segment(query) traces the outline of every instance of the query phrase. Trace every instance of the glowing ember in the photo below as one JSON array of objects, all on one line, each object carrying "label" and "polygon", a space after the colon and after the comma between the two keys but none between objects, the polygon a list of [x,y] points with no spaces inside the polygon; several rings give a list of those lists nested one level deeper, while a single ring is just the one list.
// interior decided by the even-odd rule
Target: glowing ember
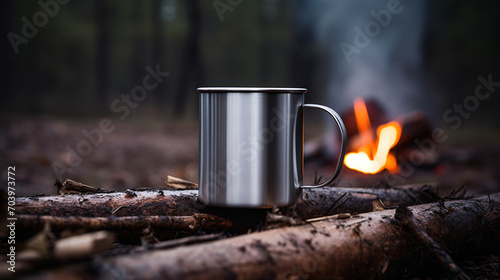
[{"label": "glowing ember", "polygon": [[359,134],[362,143],[357,152],[353,152],[349,153],[345,156],[344,163],[347,167],[366,174],[374,174],[386,169],[393,173],[397,172],[398,169],[395,157],[390,153],[390,149],[396,145],[401,135],[401,126],[395,120],[384,125],[379,126],[377,130],[377,139],[373,141],[373,134],[365,103],[362,99],[356,99],[354,107]]}]

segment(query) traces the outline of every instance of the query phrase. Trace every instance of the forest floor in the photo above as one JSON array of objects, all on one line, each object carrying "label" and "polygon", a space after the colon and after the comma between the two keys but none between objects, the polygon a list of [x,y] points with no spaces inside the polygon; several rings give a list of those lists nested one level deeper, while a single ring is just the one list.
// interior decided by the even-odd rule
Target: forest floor
[{"label": "forest floor", "polygon": [[[113,190],[125,190],[129,188],[150,187],[165,187],[164,180],[169,175],[195,182],[198,182],[198,125],[196,121],[170,122],[149,119],[130,122],[111,123],[114,131],[107,133],[101,131],[102,139],[98,132],[101,119],[76,120],[47,117],[31,118],[10,117],[0,120],[0,149],[4,154],[0,159],[0,166],[5,169],[9,166],[16,166],[16,183],[18,196],[56,193],[55,180],[68,178],[91,185]],[[386,172],[373,175],[365,175],[344,167],[336,183],[341,187],[374,187],[394,184],[401,185],[431,183],[438,186],[444,192],[464,186],[472,194],[486,194],[500,191],[500,141],[495,133],[463,128],[460,134],[450,134],[450,141],[436,146],[437,163],[429,166],[412,166],[410,171],[401,176],[396,176],[397,180],[386,180],[394,177]],[[306,161],[304,173],[304,184],[312,184],[315,178],[321,176],[324,180],[334,169],[333,163],[313,159]],[[320,128],[308,126],[309,134],[317,134]],[[2,172],[2,180],[6,181],[6,172]],[[306,135],[306,143],[309,139],[315,136]],[[93,136],[93,142],[85,134]]]}]

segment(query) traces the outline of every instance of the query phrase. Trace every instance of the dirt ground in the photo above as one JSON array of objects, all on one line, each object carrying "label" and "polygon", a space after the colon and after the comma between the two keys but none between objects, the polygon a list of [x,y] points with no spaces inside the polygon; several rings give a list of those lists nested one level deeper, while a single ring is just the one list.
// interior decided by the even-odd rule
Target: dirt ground
[{"label": "dirt ground", "polygon": [[[108,133],[102,132],[102,139],[97,132],[103,119],[64,119],[49,117],[29,118],[16,116],[4,117],[0,122],[0,165],[4,171],[9,166],[16,166],[16,195],[20,196],[55,193],[54,180],[68,178],[94,186],[116,190],[144,187],[164,187],[164,179],[169,175],[196,182],[198,181],[198,125],[196,121],[170,122],[154,119],[137,120],[130,122],[111,121],[108,125],[114,129]],[[464,186],[468,189],[470,194],[482,194],[500,191],[500,142],[494,133],[486,134],[465,128],[458,134],[450,135],[451,140],[437,146],[435,163],[430,165],[414,166],[411,171],[396,177],[385,172],[375,175],[365,175],[344,167],[337,181],[338,186],[369,187],[431,183],[437,186],[444,192]],[[323,176],[323,180],[332,173],[334,165],[323,159],[306,160],[303,183],[312,184],[315,177]],[[308,129],[317,137],[319,128]],[[6,181],[7,172],[2,172],[2,181]],[[306,135],[306,142],[314,136]],[[93,144],[89,139],[89,134],[93,136]],[[77,153],[79,149],[86,154]]]}]

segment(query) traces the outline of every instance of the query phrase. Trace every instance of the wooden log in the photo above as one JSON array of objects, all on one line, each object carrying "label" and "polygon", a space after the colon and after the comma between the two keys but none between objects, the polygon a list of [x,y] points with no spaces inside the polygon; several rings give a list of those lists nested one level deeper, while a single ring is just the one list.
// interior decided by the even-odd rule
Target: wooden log
[{"label": "wooden log", "polygon": [[179,232],[186,234],[193,234],[197,232],[222,232],[231,228],[232,224],[229,220],[208,214],[198,213],[189,216],[136,216],[114,217],[90,217],[68,216],[63,217],[55,216],[27,215],[18,215],[16,226],[19,232],[36,232],[42,229],[45,224],[50,224],[51,231],[56,232],[61,232],[66,230],[75,231],[83,230],[90,231],[108,230],[116,233],[118,237],[118,241],[125,242],[129,242],[138,241],[138,238],[143,234],[143,230],[149,227],[154,233],[155,237],[163,239],[174,235]]},{"label": "wooden log", "polygon": [[305,190],[299,200],[294,206],[282,209],[282,212],[286,215],[293,216],[300,219],[307,219],[322,216],[326,216],[341,213],[362,213],[374,210],[372,204],[373,200],[380,199],[387,207],[402,206],[408,206],[418,204],[433,202],[437,200],[437,196],[430,185],[425,185],[417,188],[410,187],[390,188],[327,188],[322,188]]},{"label": "wooden log", "polygon": [[406,146],[415,146],[415,140],[420,140],[430,138],[432,129],[430,124],[428,120],[424,114],[420,112],[414,112],[405,116],[401,119],[402,125],[402,129],[401,136],[399,141],[393,149],[397,150]]},{"label": "wooden log", "polygon": [[197,201],[197,190],[173,190],[151,189],[152,190],[131,191],[106,193],[57,195],[26,197],[16,197],[15,214],[28,214],[58,216],[82,216],[87,217],[128,216],[153,216],[157,215],[180,216],[189,216],[194,213],[199,212],[206,206]]},{"label": "wooden log", "polygon": [[429,251],[434,254],[441,263],[446,270],[452,273],[453,277],[463,280],[470,279],[465,273],[455,262],[447,252],[438,244],[422,229],[418,225],[411,210],[404,206],[396,208],[395,219],[398,221],[420,241],[427,249]]},{"label": "wooden log", "polygon": [[[40,215],[59,216],[104,217],[113,216],[190,216],[196,213],[208,213],[223,217],[233,211],[237,214],[243,214],[247,209],[239,209],[209,207],[199,202],[197,198],[198,190],[167,190],[155,189],[149,190],[87,194],[77,194],[49,196],[21,197],[16,198],[15,213]],[[372,200],[379,198],[386,206],[407,205],[436,201],[436,196],[431,187],[427,185],[420,188],[402,189],[396,188],[374,189],[352,188],[335,188],[329,187],[303,190],[301,197],[294,206],[282,208],[282,212],[287,215],[292,215],[300,219],[322,216],[345,212],[354,213],[372,211]],[[249,214],[260,212],[253,209],[248,209]]]},{"label": "wooden log", "polygon": [[231,222],[225,219],[213,215],[199,213],[192,216],[137,216],[115,217],[81,217],[73,216],[63,217],[51,216],[29,215],[17,215],[19,229],[23,230],[29,227],[38,226],[42,227],[46,223],[50,224],[52,230],[75,229],[83,228],[94,231],[107,229],[112,231],[125,230],[141,230],[149,226],[156,228],[176,229],[180,230],[191,231],[201,230],[208,231],[222,231],[231,227]]},{"label": "wooden log", "polygon": [[[301,226],[282,228],[235,237],[203,244],[199,244],[167,250],[160,250],[138,254],[110,257],[93,262],[97,272],[96,279],[108,279],[114,275],[121,275],[125,277],[146,279],[358,279],[388,277],[398,278],[413,277],[433,277],[432,272],[442,273],[439,263],[411,231],[406,230],[395,218],[395,209],[361,214],[350,219],[320,221]],[[416,225],[428,234],[438,244],[457,257],[463,254],[469,254],[479,247],[498,248],[500,229],[500,193],[491,196],[473,200],[461,200],[419,205],[408,208],[414,213]]]}]

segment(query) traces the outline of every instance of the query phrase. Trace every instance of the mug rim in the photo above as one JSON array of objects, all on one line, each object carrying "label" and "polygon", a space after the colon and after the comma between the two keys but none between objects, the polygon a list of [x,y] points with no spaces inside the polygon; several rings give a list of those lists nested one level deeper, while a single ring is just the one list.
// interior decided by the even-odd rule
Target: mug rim
[{"label": "mug rim", "polygon": [[197,89],[198,93],[248,93],[252,92],[271,93],[306,93],[308,89],[304,88],[296,88],[274,87],[199,87]]}]

